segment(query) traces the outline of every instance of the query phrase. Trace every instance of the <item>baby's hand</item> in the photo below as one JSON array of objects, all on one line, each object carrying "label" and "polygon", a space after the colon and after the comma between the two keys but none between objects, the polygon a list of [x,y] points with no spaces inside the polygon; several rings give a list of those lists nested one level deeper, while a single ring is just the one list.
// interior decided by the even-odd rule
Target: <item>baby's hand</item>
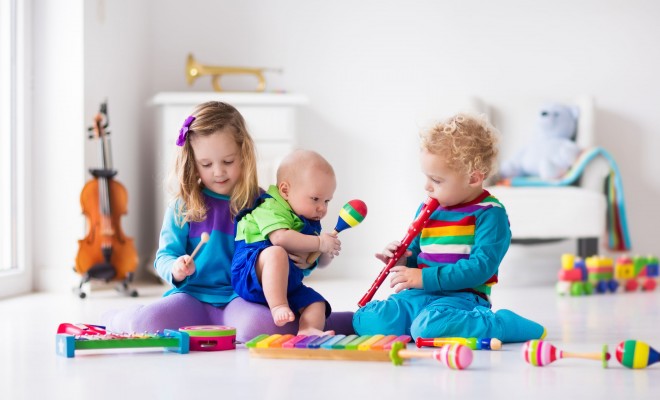
[{"label": "baby's hand", "polygon": [[291,252],[293,253],[289,253],[289,257],[292,262],[300,269],[306,269],[310,268],[312,264],[307,263],[307,259],[310,254],[308,253],[295,253]]},{"label": "baby's hand", "polygon": [[[375,254],[375,257],[384,263],[388,263],[389,261],[394,255],[396,251],[400,246],[400,242],[395,241],[388,244],[382,253]],[[408,249],[401,258],[397,262],[395,265],[405,265],[407,257],[413,254]]]},{"label": "baby's hand", "polygon": [[195,264],[192,258],[188,255],[183,255],[176,260],[172,269],[172,274],[174,282],[179,282],[183,281],[186,277],[191,275],[195,272],[196,268]]},{"label": "baby's hand", "polygon": [[334,256],[339,255],[339,251],[341,250],[341,243],[339,239],[338,239],[336,235],[331,235],[327,233],[321,233],[319,237],[320,241],[319,250],[320,252]]},{"label": "baby's hand", "polygon": [[390,287],[395,289],[394,290],[396,294],[403,290],[412,288],[423,289],[422,270],[417,268],[409,268],[405,266],[396,266],[390,269],[390,273],[391,277],[390,282]]}]

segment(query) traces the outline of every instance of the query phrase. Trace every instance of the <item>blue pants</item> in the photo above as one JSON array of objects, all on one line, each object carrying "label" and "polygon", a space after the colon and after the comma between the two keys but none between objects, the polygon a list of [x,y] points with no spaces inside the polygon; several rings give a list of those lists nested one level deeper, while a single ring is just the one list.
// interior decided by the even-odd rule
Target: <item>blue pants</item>
[{"label": "blue pants", "polygon": [[383,334],[410,335],[414,338],[461,337],[498,338],[504,342],[517,342],[539,338],[544,335],[545,330],[541,325],[519,316],[509,310],[501,310],[494,314],[489,302],[475,294],[466,292],[456,292],[428,293],[422,290],[410,289],[394,294],[382,301],[373,301],[356,311],[353,318],[353,325],[356,332],[361,335]]}]

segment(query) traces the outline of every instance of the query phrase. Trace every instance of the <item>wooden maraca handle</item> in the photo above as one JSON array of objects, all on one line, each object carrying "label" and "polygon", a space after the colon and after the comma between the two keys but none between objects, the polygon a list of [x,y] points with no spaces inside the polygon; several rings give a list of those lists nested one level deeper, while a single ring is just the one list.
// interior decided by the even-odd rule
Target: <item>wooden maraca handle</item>
[{"label": "wooden maraca handle", "polygon": [[[562,353],[563,357],[561,358],[572,358],[589,359],[591,360],[602,361],[604,357],[602,353],[571,353],[563,351]],[[609,357],[606,358],[609,359]]]},{"label": "wooden maraca handle", "polygon": [[[317,251],[315,252],[310,254],[307,259],[307,263],[311,265],[312,264],[319,258],[322,253],[321,251]],[[339,232],[338,232],[335,230],[332,231],[334,232],[330,235],[336,236]]]}]

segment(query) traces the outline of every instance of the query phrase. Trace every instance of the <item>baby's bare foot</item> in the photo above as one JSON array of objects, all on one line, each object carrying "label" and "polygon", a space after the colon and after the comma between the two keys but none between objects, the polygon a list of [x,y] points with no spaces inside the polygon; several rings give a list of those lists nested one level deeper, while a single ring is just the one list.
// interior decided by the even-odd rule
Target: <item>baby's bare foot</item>
[{"label": "baby's bare foot", "polygon": [[295,320],[295,315],[292,311],[287,304],[283,304],[270,308],[271,312],[275,325],[279,327],[286,325],[286,324]]},{"label": "baby's bare foot", "polygon": [[333,330],[323,331],[319,329],[313,328],[305,328],[307,329],[303,329],[299,330],[297,334],[299,335],[312,336],[312,335],[323,336],[335,335],[335,331]]}]

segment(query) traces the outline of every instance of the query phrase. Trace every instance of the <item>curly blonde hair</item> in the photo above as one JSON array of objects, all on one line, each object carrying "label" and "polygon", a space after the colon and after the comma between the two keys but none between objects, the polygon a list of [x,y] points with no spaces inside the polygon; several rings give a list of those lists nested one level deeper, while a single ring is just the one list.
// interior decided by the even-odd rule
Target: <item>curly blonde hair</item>
[{"label": "curly blonde hair", "polygon": [[420,134],[422,149],[434,154],[438,154],[445,157],[450,168],[469,175],[476,171],[484,173],[484,180],[496,172],[496,162],[498,154],[497,144],[499,139],[499,131],[489,122],[485,116],[480,116],[460,113],[437,124]]},{"label": "curly blonde hair", "polygon": [[259,194],[257,175],[256,158],[254,142],[247,130],[244,119],[237,109],[228,104],[216,101],[210,101],[197,106],[192,115],[196,118],[190,125],[185,142],[177,155],[175,166],[175,173],[178,183],[175,197],[179,199],[177,213],[181,218],[181,224],[188,222],[201,222],[206,218],[207,210],[202,192],[203,187],[200,183],[191,141],[192,136],[207,136],[223,132],[231,132],[239,148],[242,173],[230,197],[230,209],[233,217],[242,209],[253,204]]}]

